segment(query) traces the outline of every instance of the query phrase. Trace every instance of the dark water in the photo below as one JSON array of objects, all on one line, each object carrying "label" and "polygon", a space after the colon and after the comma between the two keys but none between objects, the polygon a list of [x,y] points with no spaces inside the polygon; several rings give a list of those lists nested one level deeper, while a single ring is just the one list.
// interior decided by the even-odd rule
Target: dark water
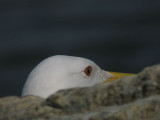
[{"label": "dark water", "polygon": [[57,54],[61,54],[85,57],[94,61],[105,70],[136,73],[142,70],[144,67],[160,63],[160,1],[150,1],[148,0],[144,1],[140,0],[128,1],[114,1],[92,0],[70,0],[72,1],[60,0],[56,1],[52,0],[22,0],[1,0],[0,3],[0,96],[16,95],[20,95],[24,83],[30,71],[42,60],[47,57]]}]

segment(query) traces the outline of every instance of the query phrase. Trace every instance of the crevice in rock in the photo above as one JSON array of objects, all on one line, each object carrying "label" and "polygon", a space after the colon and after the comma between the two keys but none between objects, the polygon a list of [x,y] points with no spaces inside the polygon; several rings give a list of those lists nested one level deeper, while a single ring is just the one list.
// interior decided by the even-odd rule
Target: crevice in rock
[{"label": "crevice in rock", "polygon": [[143,85],[142,88],[142,96],[145,97],[146,95],[147,90],[147,86],[145,85]]}]

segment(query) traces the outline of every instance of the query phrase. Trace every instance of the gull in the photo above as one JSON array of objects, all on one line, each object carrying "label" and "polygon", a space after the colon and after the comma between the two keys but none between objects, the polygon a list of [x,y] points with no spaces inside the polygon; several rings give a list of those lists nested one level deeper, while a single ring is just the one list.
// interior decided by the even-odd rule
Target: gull
[{"label": "gull", "polygon": [[22,92],[22,96],[32,95],[37,96],[44,98],[46,98],[52,94],[53,94],[60,90],[72,88],[81,87],[89,87],[95,85],[99,83],[102,83],[106,81],[111,81],[114,79],[122,78],[119,76],[127,76],[130,74],[125,74],[119,75],[122,73],[117,73],[105,71],[101,69],[98,65],[92,61],[88,59],[84,58],[71,56],[63,55],[57,55],[47,58],[41,62],[32,70],[27,79],[24,85]]}]

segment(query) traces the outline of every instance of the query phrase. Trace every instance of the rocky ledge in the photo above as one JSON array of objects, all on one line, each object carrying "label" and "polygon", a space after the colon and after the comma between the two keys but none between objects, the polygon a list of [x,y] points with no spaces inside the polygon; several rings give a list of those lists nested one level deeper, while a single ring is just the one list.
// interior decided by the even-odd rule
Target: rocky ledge
[{"label": "rocky ledge", "polygon": [[144,70],[135,76],[126,77],[112,82],[100,84],[93,86],[94,87],[77,88],[65,90],[62,90],[52,95],[46,99],[34,96],[30,96],[22,97],[12,96],[0,98],[0,120],[159,120],[160,118],[160,64],[154,66],[145,68]]}]

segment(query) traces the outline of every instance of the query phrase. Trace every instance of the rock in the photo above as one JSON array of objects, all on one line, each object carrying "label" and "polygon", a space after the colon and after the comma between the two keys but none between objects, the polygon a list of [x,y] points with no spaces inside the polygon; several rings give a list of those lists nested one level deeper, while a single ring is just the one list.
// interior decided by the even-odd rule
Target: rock
[{"label": "rock", "polygon": [[144,70],[135,76],[126,77],[109,83],[105,83],[96,85],[92,87],[78,88],[74,88],[66,90],[62,90],[52,95],[46,99],[34,96],[19,97],[15,96],[0,98],[0,120],[29,120],[27,119],[36,120],[107,120],[136,120],[134,119],[141,120],[159,120],[160,116],[160,65],[156,65],[154,66],[145,68]]},{"label": "rock", "polygon": [[132,76],[124,78],[108,83],[97,85],[93,87],[87,88],[80,88],[65,90],[60,91],[53,95],[48,98],[47,101],[48,105],[57,108],[61,109],[66,112],[64,113],[70,114],[72,113],[83,112],[97,108],[106,106],[117,105],[122,105],[127,103],[132,102],[138,99],[145,98],[152,95],[156,95],[160,93],[160,65],[159,65],[147,68],[141,72],[141,73],[136,76]]},{"label": "rock", "polygon": [[63,120],[159,120],[160,114],[160,96],[152,96],[150,97],[145,99],[141,99],[131,103],[118,106],[102,107],[98,109],[92,110],[91,111],[78,114],[69,115],[65,116],[63,116]]},{"label": "rock", "polygon": [[45,106],[41,103],[45,100],[39,97],[31,96],[23,97],[19,98],[21,97],[10,96],[12,97],[5,97],[0,99],[0,120],[26,120],[36,118],[41,118],[41,115],[43,115],[43,118],[48,117],[49,117],[49,113],[52,113],[54,111],[52,107],[46,106]]}]

